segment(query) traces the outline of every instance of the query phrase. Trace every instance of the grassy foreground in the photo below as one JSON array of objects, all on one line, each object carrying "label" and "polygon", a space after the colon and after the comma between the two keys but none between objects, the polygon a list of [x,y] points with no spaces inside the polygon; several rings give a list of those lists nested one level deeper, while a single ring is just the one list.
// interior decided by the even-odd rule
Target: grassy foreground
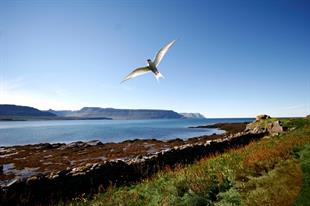
[{"label": "grassy foreground", "polygon": [[282,120],[291,131],[273,137],[262,139],[261,141],[253,142],[244,147],[230,150],[224,153],[205,158],[191,165],[177,168],[172,170],[168,169],[155,175],[154,177],[143,181],[135,185],[116,188],[112,187],[91,199],[80,197],[68,204],[71,205],[162,205],[254,205],[310,205],[310,118],[301,118],[299,119],[288,119]]}]

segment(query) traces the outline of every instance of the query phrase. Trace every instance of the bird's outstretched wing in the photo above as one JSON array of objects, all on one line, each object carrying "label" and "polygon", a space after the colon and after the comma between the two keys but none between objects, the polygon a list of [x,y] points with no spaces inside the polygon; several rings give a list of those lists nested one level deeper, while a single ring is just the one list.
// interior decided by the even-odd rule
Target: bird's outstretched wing
[{"label": "bird's outstretched wing", "polygon": [[175,42],[177,40],[173,40],[173,41],[166,45],[158,51],[158,52],[155,57],[154,62],[155,65],[158,66],[162,59],[169,49]]},{"label": "bird's outstretched wing", "polygon": [[147,67],[141,67],[134,70],[126,76],[122,82],[120,83],[124,83],[123,82],[135,77],[136,77],[151,71],[149,67],[150,66],[145,66]]}]

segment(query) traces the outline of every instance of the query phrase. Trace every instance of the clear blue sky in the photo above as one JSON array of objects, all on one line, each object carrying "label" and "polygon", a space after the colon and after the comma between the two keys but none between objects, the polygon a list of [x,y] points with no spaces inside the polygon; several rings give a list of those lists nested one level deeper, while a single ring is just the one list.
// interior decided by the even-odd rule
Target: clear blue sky
[{"label": "clear blue sky", "polygon": [[[41,109],[78,109],[84,106],[95,106],[121,108],[172,109],[178,112],[200,112],[209,117],[252,117],[260,113],[266,113],[275,116],[303,116],[310,113],[310,1],[294,0],[264,0],[256,1],[252,0],[234,1],[229,0],[195,1],[143,1],[12,1],[0,0],[0,104],[6,103],[31,106]],[[176,43],[169,51],[158,68],[165,77],[159,84],[150,73],[120,84],[120,81],[134,68],[146,65],[146,58],[153,58],[158,49],[173,39],[177,39]]]}]

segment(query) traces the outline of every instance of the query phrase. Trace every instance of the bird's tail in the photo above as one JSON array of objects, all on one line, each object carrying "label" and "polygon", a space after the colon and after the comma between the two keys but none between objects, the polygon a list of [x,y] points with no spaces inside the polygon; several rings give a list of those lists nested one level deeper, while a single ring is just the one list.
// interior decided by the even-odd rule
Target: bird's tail
[{"label": "bird's tail", "polygon": [[160,78],[164,78],[164,77],[159,71],[155,76],[158,81]]}]

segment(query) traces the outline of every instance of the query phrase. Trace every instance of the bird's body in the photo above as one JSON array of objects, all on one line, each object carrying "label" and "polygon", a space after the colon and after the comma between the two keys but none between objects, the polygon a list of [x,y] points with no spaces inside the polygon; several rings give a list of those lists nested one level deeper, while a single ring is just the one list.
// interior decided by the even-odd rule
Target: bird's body
[{"label": "bird's body", "polygon": [[154,74],[157,79],[159,79],[160,77],[164,78],[163,77],[159,71],[158,70],[155,64],[154,65],[154,61],[153,63],[150,59],[146,60],[148,61],[149,66],[148,66],[150,69]]},{"label": "bird's body", "polygon": [[147,62],[148,62],[148,66],[149,66],[151,71],[155,73],[158,72],[158,68],[157,70],[156,65],[151,61],[153,60],[148,59]]},{"label": "bird's body", "polygon": [[147,60],[148,64],[148,66],[138,68],[129,73],[121,83],[125,81],[135,77],[149,72],[153,72],[154,76],[155,74],[156,79],[163,78],[162,74],[161,74],[157,68],[157,67],[168,50],[175,42],[175,40],[174,40],[159,50],[159,51],[156,55],[154,61],[153,61],[150,59]]}]

